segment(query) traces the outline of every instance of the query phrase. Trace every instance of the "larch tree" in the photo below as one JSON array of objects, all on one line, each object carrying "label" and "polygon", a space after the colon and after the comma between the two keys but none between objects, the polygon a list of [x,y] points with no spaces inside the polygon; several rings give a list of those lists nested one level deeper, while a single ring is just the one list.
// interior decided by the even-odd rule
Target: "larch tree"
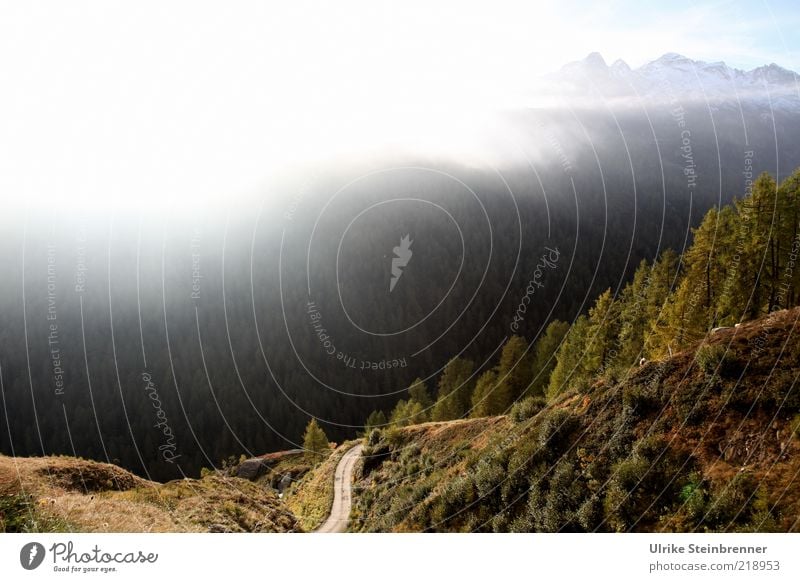
[{"label": "larch tree", "polygon": [[325,454],[330,450],[329,441],[323,430],[313,417],[306,427],[303,439],[303,446],[306,456],[316,462],[322,459]]},{"label": "larch tree", "polygon": [[586,342],[588,323],[586,316],[582,315],[575,320],[566,336],[558,352],[556,365],[551,375],[546,396],[551,399],[572,386],[582,383],[586,377],[583,365],[583,359]]},{"label": "larch tree", "polygon": [[531,379],[531,367],[530,362],[531,358],[528,352],[528,345],[524,338],[514,335],[507,340],[502,349],[500,359],[496,368],[496,387],[489,396],[489,406],[490,414],[501,414],[510,408],[516,400],[520,398],[528,387]]},{"label": "larch tree", "polygon": [[586,338],[586,343],[584,363],[584,369],[590,378],[603,373],[613,367],[618,353],[617,339],[619,327],[619,306],[615,301],[610,289],[608,289],[598,297],[594,305],[590,310]]},{"label": "larch tree", "polygon": [[493,404],[491,400],[496,383],[496,373],[492,370],[486,370],[478,379],[472,395],[472,404],[470,414],[473,418],[485,417],[495,414]]},{"label": "larch tree", "polygon": [[461,418],[467,414],[470,405],[472,390],[471,376],[473,371],[473,361],[456,357],[449,361],[439,379],[437,399],[432,412],[432,420],[438,421],[451,420]]},{"label": "larch tree", "polygon": [[568,323],[554,319],[547,327],[543,336],[536,342],[531,367],[531,379],[524,396],[544,396],[553,370],[557,361],[556,354],[570,327]]}]

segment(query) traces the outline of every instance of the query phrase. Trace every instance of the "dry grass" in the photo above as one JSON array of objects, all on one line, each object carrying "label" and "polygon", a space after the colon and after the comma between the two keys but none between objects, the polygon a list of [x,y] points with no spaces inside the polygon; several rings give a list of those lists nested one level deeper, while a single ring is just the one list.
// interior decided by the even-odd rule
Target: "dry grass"
[{"label": "dry grass", "polygon": [[[163,484],[144,480],[114,465],[66,457],[16,458],[0,456],[0,496],[7,500],[30,499],[32,511],[26,506],[25,511],[31,514],[29,523],[58,525],[49,529],[84,532],[265,532],[300,531],[296,520],[272,491],[259,485],[241,479],[212,475],[198,480],[192,479],[178,480]],[[34,525],[31,529],[43,529]]]}]

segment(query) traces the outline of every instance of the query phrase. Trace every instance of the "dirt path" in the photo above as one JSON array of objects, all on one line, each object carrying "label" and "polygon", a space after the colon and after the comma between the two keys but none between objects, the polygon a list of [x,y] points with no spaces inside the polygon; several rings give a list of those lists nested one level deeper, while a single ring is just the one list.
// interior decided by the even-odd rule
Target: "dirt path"
[{"label": "dirt path", "polygon": [[357,461],[361,456],[362,445],[358,444],[344,454],[336,468],[334,482],[334,498],[330,514],[324,523],[315,531],[319,533],[340,533],[346,531],[348,525],[352,499],[351,498],[352,492],[353,470]]}]

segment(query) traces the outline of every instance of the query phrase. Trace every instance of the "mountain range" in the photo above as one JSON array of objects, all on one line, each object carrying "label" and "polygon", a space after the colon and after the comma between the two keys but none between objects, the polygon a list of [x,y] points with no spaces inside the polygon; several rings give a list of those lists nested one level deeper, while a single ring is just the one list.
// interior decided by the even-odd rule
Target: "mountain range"
[{"label": "mountain range", "polygon": [[676,53],[667,53],[655,60],[635,69],[620,59],[609,65],[599,53],[593,52],[582,60],[569,63],[556,72],[545,76],[542,91],[546,95],[559,95],[570,101],[575,100],[593,102],[600,99],[612,102],[631,99],[660,102],[704,102],[714,106],[736,107],[742,103],[755,104],[772,108],[800,109],[800,86],[798,74],[774,63],[761,66],[748,71],[731,67],[722,61],[710,62],[695,60]]}]

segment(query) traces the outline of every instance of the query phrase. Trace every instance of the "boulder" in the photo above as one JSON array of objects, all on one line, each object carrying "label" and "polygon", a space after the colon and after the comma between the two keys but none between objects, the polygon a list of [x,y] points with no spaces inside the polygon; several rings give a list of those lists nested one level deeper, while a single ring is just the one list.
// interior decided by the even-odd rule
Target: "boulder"
[{"label": "boulder", "polygon": [[282,493],[291,486],[293,481],[292,477],[290,473],[285,473],[282,477],[278,484],[277,490]]},{"label": "boulder", "polygon": [[251,458],[253,459],[248,459],[239,464],[236,470],[236,476],[242,478],[250,480],[254,480],[266,473],[269,469],[271,462],[267,460],[259,458]]}]

